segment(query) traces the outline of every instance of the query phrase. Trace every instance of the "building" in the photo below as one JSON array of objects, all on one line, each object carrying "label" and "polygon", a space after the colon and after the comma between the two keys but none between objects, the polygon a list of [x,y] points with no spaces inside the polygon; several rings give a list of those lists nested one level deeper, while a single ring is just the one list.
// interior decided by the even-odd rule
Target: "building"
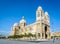
[{"label": "building", "polygon": [[18,35],[23,34],[27,33],[25,34],[31,33],[36,35],[37,37],[35,38],[40,39],[50,39],[50,18],[48,14],[48,12],[44,12],[42,8],[42,7],[39,6],[36,11],[36,22],[33,23],[29,25],[26,25],[26,21],[23,16],[22,19],[21,19],[19,24],[17,23],[14,24],[11,30],[10,36],[11,35]]},{"label": "building", "polygon": [[60,32],[51,32],[51,39],[60,39]]},{"label": "building", "polygon": [[51,36],[55,36],[60,37],[60,32],[51,32]]},{"label": "building", "polygon": [[60,36],[60,32],[56,32],[55,31],[54,36]]}]

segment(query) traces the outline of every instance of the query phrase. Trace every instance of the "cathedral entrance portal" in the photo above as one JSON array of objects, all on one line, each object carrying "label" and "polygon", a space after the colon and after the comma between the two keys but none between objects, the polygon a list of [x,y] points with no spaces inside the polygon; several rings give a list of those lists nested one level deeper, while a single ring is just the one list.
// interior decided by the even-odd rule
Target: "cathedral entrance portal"
[{"label": "cathedral entrance portal", "polygon": [[45,39],[47,39],[47,32],[46,34],[47,30],[47,26],[45,26]]}]

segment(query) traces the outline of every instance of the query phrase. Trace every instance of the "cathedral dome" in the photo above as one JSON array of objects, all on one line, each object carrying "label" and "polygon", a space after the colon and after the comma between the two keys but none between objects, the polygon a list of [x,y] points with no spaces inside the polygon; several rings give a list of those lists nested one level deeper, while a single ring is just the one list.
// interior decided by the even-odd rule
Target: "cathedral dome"
[{"label": "cathedral dome", "polygon": [[45,12],[45,15],[48,15],[48,12]]},{"label": "cathedral dome", "polygon": [[46,18],[49,17],[48,12],[45,12],[45,16]]},{"label": "cathedral dome", "polygon": [[38,10],[42,10],[42,7],[40,6],[39,5]]},{"label": "cathedral dome", "polygon": [[18,26],[18,23],[16,23],[12,26]]},{"label": "cathedral dome", "polygon": [[22,20],[20,20],[20,23],[26,23],[25,19],[24,21],[24,17],[23,15]]}]

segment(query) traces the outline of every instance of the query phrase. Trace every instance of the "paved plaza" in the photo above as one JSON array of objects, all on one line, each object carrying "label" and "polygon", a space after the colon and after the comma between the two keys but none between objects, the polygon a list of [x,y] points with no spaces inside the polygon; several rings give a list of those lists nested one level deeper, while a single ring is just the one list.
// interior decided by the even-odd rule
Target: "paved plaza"
[{"label": "paved plaza", "polygon": [[52,39],[51,41],[47,41],[43,42],[44,41],[40,42],[31,42],[21,41],[9,40],[0,40],[0,44],[55,44],[60,44],[60,40],[55,40],[54,43],[53,43]]}]

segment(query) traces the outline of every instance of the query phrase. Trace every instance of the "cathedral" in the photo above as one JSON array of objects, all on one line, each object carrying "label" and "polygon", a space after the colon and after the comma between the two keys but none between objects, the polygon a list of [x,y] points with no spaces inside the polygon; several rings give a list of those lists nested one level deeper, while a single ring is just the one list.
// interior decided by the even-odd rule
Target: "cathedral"
[{"label": "cathedral", "polygon": [[22,18],[22,20],[21,18],[19,25],[18,23],[14,23],[13,28],[12,26],[10,34],[11,36],[14,35],[18,35],[23,34],[27,33],[25,34],[31,33],[36,35],[37,37],[35,38],[40,39],[50,39],[51,38],[50,31],[50,18],[48,12],[44,12],[41,6],[39,6],[36,11],[36,21],[33,23],[29,25],[26,25],[26,20],[24,19],[24,15]]}]

